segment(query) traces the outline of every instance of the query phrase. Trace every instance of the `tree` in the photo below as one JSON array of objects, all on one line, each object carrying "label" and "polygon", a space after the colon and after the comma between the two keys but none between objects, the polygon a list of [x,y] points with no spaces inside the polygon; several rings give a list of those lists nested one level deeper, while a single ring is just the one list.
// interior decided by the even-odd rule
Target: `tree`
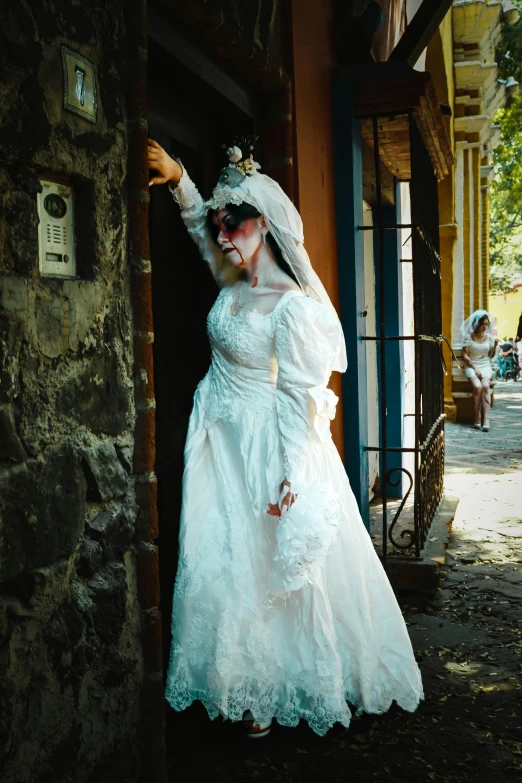
[{"label": "tree", "polygon": [[[522,93],[508,99],[506,106],[497,113],[496,121],[501,125],[501,142],[493,154],[496,175],[491,188],[491,235],[490,278],[492,291],[505,291],[511,288],[515,274],[522,271]],[[506,26],[502,40],[497,51],[497,61],[500,78],[506,79],[511,75],[522,85],[522,3],[517,1],[516,4],[521,16],[518,22],[510,27]]]}]

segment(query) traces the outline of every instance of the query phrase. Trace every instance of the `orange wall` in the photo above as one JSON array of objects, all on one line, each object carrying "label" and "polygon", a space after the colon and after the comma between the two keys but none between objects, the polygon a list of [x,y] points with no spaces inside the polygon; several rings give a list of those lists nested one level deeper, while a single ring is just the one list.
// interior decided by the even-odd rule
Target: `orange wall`
[{"label": "orange wall", "polygon": [[[314,267],[337,308],[338,301],[337,260],[334,183],[334,166],[331,89],[333,60],[331,46],[332,0],[292,0],[292,32],[293,42],[296,149],[297,192],[296,199],[304,225],[305,245]],[[332,423],[332,434],[342,456],[342,410],[339,402],[336,419]],[[330,384],[335,393],[340,396],[340,375],[335,373]]]}]

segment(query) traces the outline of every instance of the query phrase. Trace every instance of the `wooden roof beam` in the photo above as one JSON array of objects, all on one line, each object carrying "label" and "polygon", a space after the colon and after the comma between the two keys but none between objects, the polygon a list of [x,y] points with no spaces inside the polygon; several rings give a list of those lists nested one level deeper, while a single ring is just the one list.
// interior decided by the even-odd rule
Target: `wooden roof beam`
[{"label": "wooden roof beam", "polygon": [[405,61],[413,67],[430,41],[452,5],[452,0],[424,0],[420,6],[390,56],[388,60]]}]

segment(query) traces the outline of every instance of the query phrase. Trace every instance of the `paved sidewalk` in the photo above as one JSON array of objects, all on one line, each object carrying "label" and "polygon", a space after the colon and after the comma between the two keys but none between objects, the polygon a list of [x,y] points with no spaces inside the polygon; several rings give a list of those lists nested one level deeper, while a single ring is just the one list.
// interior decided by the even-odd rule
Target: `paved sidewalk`
[{"label": "paved sidewalk", "polygon": [[301,783],[305,781],[415,783],[442,781],[446,783],[498,783],[506,778],[522,781],[522,383],[497,384],[496,403],[491,416],[492,431],[484,433],[462,425],[447,425],[447,490],[461,499],[454,522],[442,586],[433,600],[412,602],[402,606],[423,676],[426,698],[414,715],[393,708],[384,716],[369,716],[353,724],[348,731],[335,726],[325,738],[318,738],[304,725],[292,730],[276,726],[270,737],[254,742],[243,739],[240,727],[216,721],[211,725],[197,705],[183,715],[169,714],[171,729],[168,751],[171,781],[225,781],[248,780]]},{"label": "paved sidewalk", "polygon": [[490,420],[491,428],[487,434],[467,425],[446,425],[446,486],[450,489],[454,483],[451,477],[456,474],[479,472],[491,474],[495,473],[502,474],[507,469],[516,468],[522,452],[522,382],[497,382],[495,389],[495,405],[491,410]]}]

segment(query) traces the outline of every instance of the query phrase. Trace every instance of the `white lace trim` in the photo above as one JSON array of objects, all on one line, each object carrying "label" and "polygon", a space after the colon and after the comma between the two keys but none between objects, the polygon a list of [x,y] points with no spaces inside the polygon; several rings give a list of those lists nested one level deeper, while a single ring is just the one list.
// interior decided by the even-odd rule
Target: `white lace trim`
[{"label": "white lace trim", "polygon": [[260,680],[247,680],[224,693],[214,693],[207,689],[191,688],[189,682],[189,668],[180,648],[172,652],[178,659],[178,664],[171,672],[167,683],[165,696],[170,705],[177,711],[184,711],[195,701],[199,700],[207,710],[210,719],[214,719],[220,715],[232,721],[240,721],[247,710],[251,711],[256,721],[263,722],[275,718],[281,726],[296,727],[301,719],[306,720],[312,730],[320,736],[324,736],[331,727],[337,722],[346,727],[350,726],[351,712],[348,703],[354,706],[358,716],[366,712],[372,714],[382,714],[388,711],[394,701],[407,712],[414,712],[424,697],[420,676],[418,682],[404,687],[402,691],[394,690],[385,682],[390,672],[382,673],[372,685],[364,684],[372,690],[371,701],[363,700],[358,686],[352,689],[342,682],[340,675],[328,675],[316,678],[313,688],[301,679],[287,680],[278,688],[276,684]]},{"label": "white lace trim", "polygon": [[187,209],[193,206],[197,203],[202,202],[202,198],[195,184],[188,176],[183,167],[183,174],[177,186],[174,186],[169,182],[168,187],[174,199],[181,209]]},{"label": "white lace trim", "polygon": [[211,209],[224,209],[228,204],[241,205],[246,199],[245,195],[240,191],[233,189],[227,185],[218,185],[214,190],[211,198],[206,202],[206,206]]}]

